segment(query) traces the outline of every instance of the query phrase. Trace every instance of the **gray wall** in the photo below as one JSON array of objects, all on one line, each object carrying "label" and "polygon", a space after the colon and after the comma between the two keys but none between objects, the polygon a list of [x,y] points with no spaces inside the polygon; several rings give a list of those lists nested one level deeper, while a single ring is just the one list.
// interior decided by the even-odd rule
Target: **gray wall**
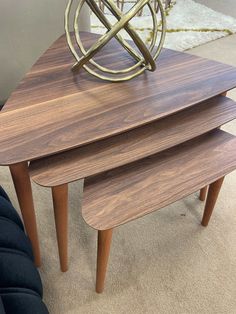
[{"label": "gray wall", "polygon": [[[64,32],[64,12],[68,0],[42,0],[38,1],[34,0],[0,0],[0,105],[4,103],[24,75],[30,68],[38,58],[51,44],[55,40]],[[80,24],[81,30],[89,30],[89,17],[88,10],[84,10],[81,15]]]}]

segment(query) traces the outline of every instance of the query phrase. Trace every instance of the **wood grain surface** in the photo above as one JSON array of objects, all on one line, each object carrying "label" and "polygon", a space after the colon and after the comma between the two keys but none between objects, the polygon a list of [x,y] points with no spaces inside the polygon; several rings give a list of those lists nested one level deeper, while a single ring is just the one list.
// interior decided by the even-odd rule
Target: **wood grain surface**
[{"label": "wood grain surface", "polygon": [[158,121],[113,137],[62,153],[31,162],[30,167],[30,174],[32,179],[38,184],[51,187],[70,182],[106,171],[140,159],[176,145],[193,138],[218,127],[227,122],[236,118],[236,103],[229,99],[222,96],[218,96],[214,98]]},{"label": "wood grain surface", "polygon": [[85,180],[85,185],[82,209],[82,214],[85,221],[92,227],[99,230],[104,230],[112,228],[152,212],[174,202],[183,197],[192,193],[222,177],[236,168],[236,137],[220,130],[216,130],[211,132],[150,157],[91,178]]},{"label": "wood grain surface", "polygon": [[[236,69],[230,66],[184,53],[164,49],[157,63],[157,69],[154,73],[149,72],[128,82],[114,84],[102,81],[91,76],[82,70],[74,75],[71,71],[71,65],[75,62],[67,46],[64,35],[38,60],[9,99],[0,114],[0,130],[1,134],[0,143],[0,165],[8,165],[23,161],[33,160],[77,147],[114,135],[121,133],[164,117],[229,90],[236,86]],[[128,57],[116,41],[112,41],[97,57],[97,61],[114,68],[132,64],[132,60]],[[87,47],[96,40],[98,36],[83,32],[82,37]]]}]

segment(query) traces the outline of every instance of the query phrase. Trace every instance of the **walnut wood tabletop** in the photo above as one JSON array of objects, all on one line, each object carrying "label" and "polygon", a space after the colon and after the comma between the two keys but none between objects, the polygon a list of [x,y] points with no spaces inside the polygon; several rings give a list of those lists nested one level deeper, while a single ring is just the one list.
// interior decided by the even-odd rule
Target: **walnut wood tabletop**
[{"label": "walnut wood tabletop", "polygon": [[105,230],[110,229],[166,206],[190,194],[224,176],[236,168],[236,137],[220,130],[216,130],[209,133],[142,160],[107,172],[97,176],[86,179],[85,183],[82,210],[83,217],[90,226],[98,230]]},{"label": "walnut wood tabletop", "polygon": [[[25,161],[29,161],[84,145],[140,126],[164,117],[229,90],[236,86],[236,69],[230,66],[184,53],[164,49],[157,63],[157,69],[154,73],[150,72],[128,82],[114,84],[102,81],[90,76],[84,71],[73,75],[71,68],[74,60],[66,44],[64,35],[39,59],[9,99],[0,115],[0,129],[1,133],[0,144],[0,165],[9,165]],[[113,41],[102,51],[102,55],[98,56],[101,63],[106,63],[112,67],[125,64],[130,64],[130,60],[117,42]],[[84,32],[83,38],[88,46],[93,42],[97,36]]]},{"label": "walnut wood tabletop", "polygon": [[47,157],[31,162],[29,169],[31,178],[38,184],[49,187],[57,186],[94,175],[110,169],[115,168],[151,155],[203,134],[224,124],[236,118],[236,103],[232,100],[222,96],[216,96],[216,97],[160,120],[118,135],[62,153]]}]

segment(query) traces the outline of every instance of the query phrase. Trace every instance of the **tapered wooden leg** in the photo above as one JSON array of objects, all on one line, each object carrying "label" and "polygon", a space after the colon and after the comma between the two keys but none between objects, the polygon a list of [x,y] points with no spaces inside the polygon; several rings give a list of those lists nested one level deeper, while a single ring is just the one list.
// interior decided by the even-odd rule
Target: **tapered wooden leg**
[{"label": "tapered wooden leg", "polygon": [[200,190],[200,193],[199,198],[201,201],[205,201],[207,193],[208,187],[209,186],[206,186]]},{"label": "tapered wooden leg", "polygon": [[207,226],[209,222],[211,216],[215,205],[221,188],[224,178],[225,177],[223,177],[209,185],[209,188],[206,202],[203,216],[201,225],[202,224],[203,226]]},{"label": "tapered wooden leg", "polygon": [[57,238],[60,263],[61,271],[65,273],[68,269],[68,184],[64,184],[64,185],[57,186],[52,188],[52,193],[54,209],[55,222]]},{"label": "tapered wooden leg", "polygon": [[28,169],[28,164],[29,163],[25,162],[20,163],[9,166],[16,192],[24,223],[27,234],[31,242],[34,256],[35,265],[38,267],[41,265],[40,251],[39,244],[34,206],[32,193],[32,189]]},{"label": "tapered wooden leg", "polygon": [[102,293],[104,289],[104,285],[107,267],[109,256],[111,242],[113,229],[109,229],[109,230],[102,231],[98,231],[98,238],[97,259],[97,266],[96,287],[96,292],[98,293]]}]

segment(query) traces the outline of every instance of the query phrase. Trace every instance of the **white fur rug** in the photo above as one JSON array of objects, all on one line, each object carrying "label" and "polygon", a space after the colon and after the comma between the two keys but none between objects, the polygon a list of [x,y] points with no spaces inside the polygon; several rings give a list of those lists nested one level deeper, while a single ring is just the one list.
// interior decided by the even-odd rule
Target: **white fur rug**
[{"label": "white fur rug", "polygon": [[[236,19],[217,12],[203,5],[190,0],[175,0],[167,15],[167,33],[164,47],[181,51],[189,49],[231,34],[236,33]],[[134,17],[131,23],[146,43],[150,40],[150,34],[152,27],[152,20],[150,16],[148,16],[148,10],[146,6],[141,17]],[[92,13],[91,20],[91,30],[96,33],[103,34],[106,30],[96,17]],[[111,16],[106,10],[105,12],[111,23],[115,23],[116,19]],[[128,0],[124,7],[124,11],[126,11],[133,5]],[[127,39],[129,39],[129,35],[125,31],[121,31],[122,36]]]}]

